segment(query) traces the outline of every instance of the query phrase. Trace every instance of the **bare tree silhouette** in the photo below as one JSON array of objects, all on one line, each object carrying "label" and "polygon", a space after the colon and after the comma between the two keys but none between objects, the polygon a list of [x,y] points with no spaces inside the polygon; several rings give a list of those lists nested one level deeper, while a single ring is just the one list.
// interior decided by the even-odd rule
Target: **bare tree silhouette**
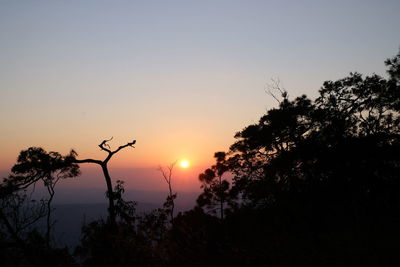
[{"label": "bare tree silhouette", "polygon": [[174,217],[174,201],[177,196],[177,193],[173,193],[172,186],[172,177],[173,169],[177,162],[178,161],[175,161],[168,166],[167,165],[166,170],[161,166],[156,170],[160,171],[164,179],[168,185],[169,193],[167,197],[166,201],[164,204],[164,208],[166,209],[170,216],[171,222],[172,224]]},{"label": "bare tree silhouette", "polygon": [[116,221],[115,199],[115,194],[113,190],[112,180],[109,173],[107,164],[114,155],[126,147],[130,147],[134,148],[135,140],[124,145],[119,146],[118,148],[112,151],[108,143],[110,141],[114,138],[112,137],[109,139],[104,140],[98,145],[101,150],[107,152],[107,156],[104,160],[88,159],[79,160],[75,160],[76,163],[92,163],[97,164],[101,166],[106,183],[107,187],[107,196],[109,204],[108,210],[109,214],[109,222],[111,225],[115,225]]}]

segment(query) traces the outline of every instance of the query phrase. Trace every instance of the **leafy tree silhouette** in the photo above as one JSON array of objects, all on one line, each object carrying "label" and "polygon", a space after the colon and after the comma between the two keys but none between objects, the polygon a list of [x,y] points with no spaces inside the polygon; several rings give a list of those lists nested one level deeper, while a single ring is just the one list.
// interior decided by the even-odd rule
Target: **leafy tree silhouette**
[{"label": "leafy tree silhouette", "polygon": [[[43,148],[32,147],[25,150],[21,151],[16,163],[12,169],[12,174],[5,178],[0,186],[0,219],[2,223],[0,229],[4,230],[7,234],[2,236],[7,240],[13,240],[8,243],[6,251],[13,255],[19,251],[23,254],[15,257],[19,257],[19,264],[30,264],[44,266],[49,266],[65,262],[72,262],[67,250],[60,250],[51,247],[51,231],[54,224],[51,219],[51,215],[52,209],[51,205],[55,192],[55,187],[59,180],[74,177],[79,175],[79,167],[74,162],[76,154],[73,150],[67,155],[63,156],[57,152],[46,152]],[[30,198],[35,187],[38,182],[42,182],[49,194],[48,199],[42,199],[38,202]],[[35,224],[44,217],[46,218],[46,231],[44,237],[34,228]],[[13,259],[8,260],[4,264],[13,264]],[[28,189],[32,192],[28,194]]]},{"label": "leafy tree silhouette", "polygon": [[[395,257],[390,253],[395,245],[389,235],[399,237],[399,232],[394,226],[398,218],[395,211],[399,209],[400,199],[398,195],[400,166],[400,108],[399,67],[400,54],[386,61],[389,77],[387,79],[375,74],[364,78],[361,74],[351,72],[348,77],[335,81],[326,81],[320,91],[320,95],[314,102],[305,96],[298,97],[291,101],[285,93],[278,107],[267,111],[256,124],[248,126],[235,135],[236,141],[230,148],[227,159],[229,170],[234,176],[231,192],[238,195],[243,209],[255,209],[260,216],[268,216],[279,224],[270,226],[274,229],[285,227],[286,231],[293,231],[298,235],[313,236],[324,245],[318,247],[311,243],[300,248],[317,251],[318,257],[323,257],[323,253],[343,252],[336,260],[353,260],[357,257],[370,258],[376,265],[382,255],[386,255],[389,262]],[[358,250],[359,254],[345,255],[345,251],[341,251],[335,243],[346,242],[351,249]],[[386,245],[375,247],[375,254],[364,253],[372,249],[366,244],[381,243]],[[288,251],[300,257],[293,249],[283,246]],[[367,243],[356,235],[369,237]],[[290,237],[285,237],[292,243],[298,242]],[[290,225],[289,221],[296,221],[296,226]],[[326,252],[320,251],[324,246],[328,248]],[[255,243],[258,238],[252,232]],[[237,216],[242,210],[232,216]],[[263,221],[266,225],[271,222]]]},{"label": "leafy tree silhouette", "polygon": [[79,257],[84,266],[108,266],[112,265],[119,266],[162,266],[162,245],[167,234],[168,218],[169,214],[162,208],[146,213],[138,215],[135,208],[136,203],[123,200],[124,187],[122,181],[118,181],[114,189],[116,200],[116,214],[119,219],[111,229],[109,223],[101,219],[92,222],[83,226],[82,231],[81,244],[75,249],[75,256]]},{"label": "leafy tree silhouette", "polygon": [[[398,72],[398,54],[394,59],[388,60],[390,79],[387,80],[375,74],[364,78],[358,73],[351,73],[349,77],[334,82],[326,81],[320,91],[320,96],[313,102],[305,96],[299,97],[292,101],[284,98],[277,109],[270,110],[260,120],[258,124],[251,125],[235,135],[238,141],[231,146],[229,161],[233,163],[231,171],[236,174],[235,186],[256,204],[262,197],[265,204],[275,200],[277,193],[273,190],[307,190],[304,186],[329,180],[331,176],[336,181],[343,178],[365,182],[369,179],[358,180],[361,176],[382,181],[395,178],[394,173],[397,158],[394,152],[398,145],[399,125],[399,96],[398,79],[394,74]],[[371,184],[367,190],[375,190]],[[385,163],[385,168],[376,165]]]},{"label": "leafy tree silhouette", "polygon": [[50,246],[50,240],[52,224],[51,217],[51,205],[55,192],[55,187],[59,180],[78,176],[80,174],[78,165],[73,163],[76,155],[75,151],[72,150],[69,155],[63,156],[56,152],[46,152],[44,149],[36,147],[32,147],[25,150],[21,151],[16,163],[12,168],[12,175],[11,175],[3,181],[3,186],[13,191],[19,191],[35,185],[38,181],[42,181],[49,194],[49,198],[45,201],[46,205],[46,240],[47,246]]},{"label": "leafy tree silhouette", "polygon": [[230,184],[227,180],[222,178],[225,173],[229,170],[229,166],[225,159],[227,155],[223,152],[218,152],[213,156],[216,160],[216,164],[199,175],[199,179],[202,183],[201,187],[203,191],[199,196],[197,200],[197,205],[200,207],[206,207],[209,212],[215,213],[216,210],[219,209],[220,218],[224,220],[224,204],[230,200],[229,190],[230,188]]},{"label": "leafy tree silhouette", "polygon": [[8,240],[10,247],[16,246],[17,247],[24,250],[26,237],[29,231],[31,231],[35,223],[46,216],[46,205],[45,201],[35,202],[37,201],[31,199],[25,189],[21,192],[10,190],[1,185],[0,196],[0,215],[1,223],[0,225],[2,240]]}]

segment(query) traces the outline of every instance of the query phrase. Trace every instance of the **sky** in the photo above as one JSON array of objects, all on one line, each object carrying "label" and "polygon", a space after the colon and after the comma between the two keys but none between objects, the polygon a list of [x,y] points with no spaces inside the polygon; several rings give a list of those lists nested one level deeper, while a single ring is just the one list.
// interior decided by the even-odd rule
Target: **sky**
[{"label": "sky", "polygon": [[[115,148],[136,139],[136,145],[115,155],[110,164],[111,175],[126,181],[128,189],[157,190],[165,187],[157,166],[183,159],[190,161],[189,169],[175,168],[176,188],[188,191],[199,190],[198,174],[213,163],[213,152],[226,151],[234,141],[233,135],[249,124],[256,123],[261,115],[278,103],[264,91],[272,79],[279,79],[292,98],[304,94],[315,98],[323,81],[342,78],[352,71],[368,74],[377,73],[385,76],[384,59],[396,55],[400,46],[400,1],[322,1],[224,1],[89,1],[14,1],[0,0],[0,171],[7,172],[14,163],[20,150],[33,146],[39,146],[49,151],[67,152],[74,148],[81,158],[103,159],[106,155],[97,147],[101,141],[113,137],[110,146]],[[84,166],[82,177],[65,183],[65,187],[103,187],[104,183],[94,166]]]}]

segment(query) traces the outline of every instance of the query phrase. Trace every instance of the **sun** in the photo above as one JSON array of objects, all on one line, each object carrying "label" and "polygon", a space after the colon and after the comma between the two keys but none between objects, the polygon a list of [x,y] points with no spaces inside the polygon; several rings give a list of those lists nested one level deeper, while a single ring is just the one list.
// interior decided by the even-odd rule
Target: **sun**
[{"label": "sun", "polygon": [[185,160],[183,160],[180,162],[180,166],[183,168],[188,168],[189,164],[189,162]]}]

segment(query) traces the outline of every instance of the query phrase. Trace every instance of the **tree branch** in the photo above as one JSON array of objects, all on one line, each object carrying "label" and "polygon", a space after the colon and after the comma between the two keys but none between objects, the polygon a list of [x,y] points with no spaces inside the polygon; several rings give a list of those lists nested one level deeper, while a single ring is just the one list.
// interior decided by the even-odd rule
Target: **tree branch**
[{"label": "tree branch", "polygon": [[110,146],[106,143],[112,140],[113,138],[112,136],[111,138],[107,140],[107,139],[102,141],[99,145],[100,149],[109,153],[109,154],[113,154],[112,153],[110,149]]},{"label": "tree branch", "polygon": [[135,147],[133,146],[136,142],[136,140],[133,140],[133,141],[126,144],[118,147],[119,148],[114,151],[110,153],[114,154],[118,152],[122,149],[129,146],[133,148]]},{"label": "tree branch", "polygon": [[75,158],[74,163],[93,163],[101,165],[102,163],[102,161],[98,160],[90,159],[86,159],[80,160],[76,159]]},{"label": "tree branch", "polygon": [[276,79],[272,78],[271,79],[271,83],[266,85],[264,89],[266,93],[273,97],[280,105],[281,101],[278,97],[277,97],[273,91],[275,91],[279,92],[280,96],[284,101],[284,99],[288,99],[288,93],[281,85],[279,78]]},{"label": "tree branch", "polygon": [[160,171],[167,184],[169,184],[169,181],[167,175],[161,165],[160,165],[158,169],[156,170]]}]

